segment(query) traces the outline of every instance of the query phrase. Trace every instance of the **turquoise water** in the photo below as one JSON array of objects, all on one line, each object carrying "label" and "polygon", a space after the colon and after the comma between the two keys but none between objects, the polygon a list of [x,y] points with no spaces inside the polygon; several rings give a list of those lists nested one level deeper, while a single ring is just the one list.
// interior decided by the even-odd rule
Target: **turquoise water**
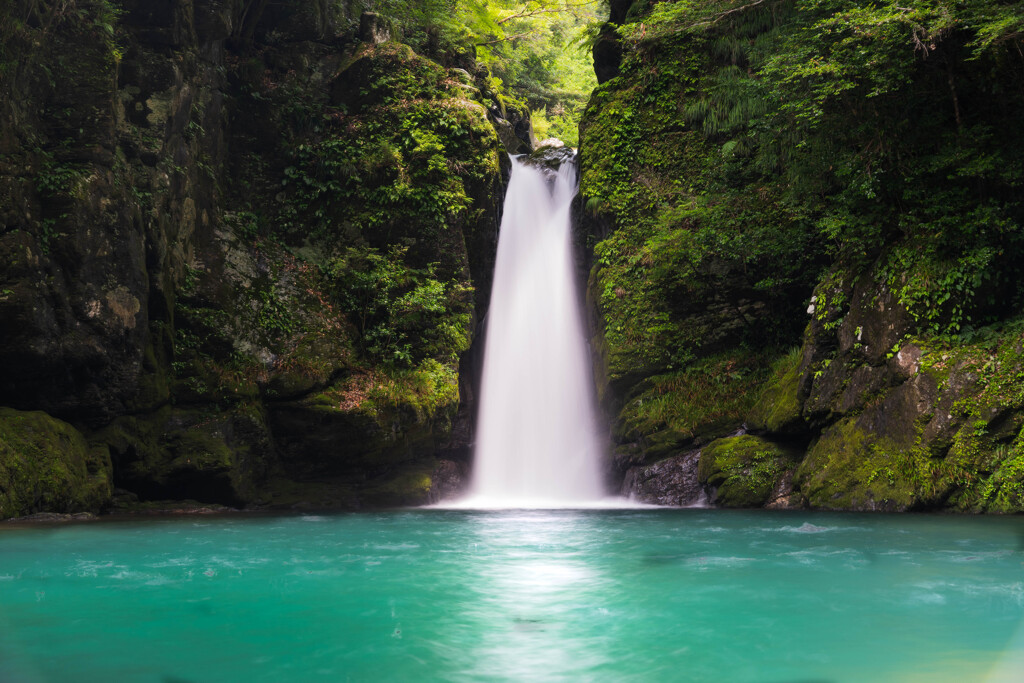
[{"label": "turquoise water", "polygon": [[48,527],[0,527],[0,681],[151,681],[163,683],[242,681],[932,681],[1019,680],[1024,662],[1024,519],[671,510],[493,512],[420,510],[329,516],[182,518]]}]

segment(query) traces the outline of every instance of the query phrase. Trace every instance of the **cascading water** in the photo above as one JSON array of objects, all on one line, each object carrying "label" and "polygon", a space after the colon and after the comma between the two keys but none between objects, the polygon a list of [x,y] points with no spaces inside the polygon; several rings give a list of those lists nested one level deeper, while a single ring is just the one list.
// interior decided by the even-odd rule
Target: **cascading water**
[{"label": "cascading water", "polygon": [[515,159],[504,205],[489,313],[470,503],[486,507],[559,507],[599,501],[604,495],[601,472],[602,441],[598,433],[592,382],[575,278],[570,230],[571,204],[577,190],[575,160],[563,162],[551,187],[544,171]]}]

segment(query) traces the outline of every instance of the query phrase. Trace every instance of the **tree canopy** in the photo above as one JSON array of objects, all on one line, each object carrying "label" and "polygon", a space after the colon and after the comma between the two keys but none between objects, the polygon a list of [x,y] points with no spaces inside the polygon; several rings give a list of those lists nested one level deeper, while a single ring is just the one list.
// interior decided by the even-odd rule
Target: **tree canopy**
[{"label": "tree canopy", "polygon": [[385,0],[380,9],[395,21],[402,40],[425,52],[468,51],[489,68],[495,78],[495,87],[527,103],[532,110],[535,129],[539,137],[555,136],[574,146],[577,142],[577,125],[590,92],[596,84],[589,48],[584,39],[586,29],[607,16],[607,0],[421,0],[417,2]]}]

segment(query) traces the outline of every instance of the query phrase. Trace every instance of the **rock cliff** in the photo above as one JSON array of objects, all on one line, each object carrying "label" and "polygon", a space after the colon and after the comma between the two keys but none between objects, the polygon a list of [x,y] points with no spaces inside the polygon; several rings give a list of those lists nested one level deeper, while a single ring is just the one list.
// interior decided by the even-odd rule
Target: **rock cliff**
[{"label": "rock cliff", "polygon": [[[8,2],[0,6],[0,362],[3,443],[0,447],[0,517],[46,511],[69,512],[164,499],[235,505],[375,506],[427,502],[439,456],[465,460],[472,395],[471,349],[488,297],[501,197],[504,150],[530,146],[529,119],[489,89],[487,71],[459,51],[422,56],[391,38],[387,18],[369,12],[372,2],[79,1],[67,3]],[[463,465],[443,464],[446,488]]]},{"label": "rock cliff", "polygon": [[[959,11],[956,31],[942,29],[944,19],[923,6],[865,11],[838,0],[810,7],[784,3],[612,3],[612,21],[601,30],[594,53],[600,81],[581,125],[582,227],[594,249],[589,291],[599,391],[612,428],[614,451],[610,465],[624,492],[645,501],[749,507],[1014,512],[1024,510],[1024,329],[1020,272],[1024,211],[1018,193],[1021,146],[989,135],[994,129],[1015,137],[1022,67],[1009,56],[1020,44],[997,3]],[[974,88],[985,77],[1000,85]]]}]

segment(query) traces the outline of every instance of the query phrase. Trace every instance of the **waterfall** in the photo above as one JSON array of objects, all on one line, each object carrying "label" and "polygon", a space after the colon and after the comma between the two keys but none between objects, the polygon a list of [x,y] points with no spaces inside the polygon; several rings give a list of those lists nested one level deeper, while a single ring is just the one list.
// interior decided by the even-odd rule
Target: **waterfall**
[{"label": "waterfall", "polygon": [[473,475],[470,492],[472,504],[489,507],[551,507],[596,502],[604,496],[601,471],[603,441],[599,436],[589,358],[574,271],[571,232],[571,203],[577,191],[575,160],[563,162],[552,185],[543,171],[515,158],[504,205],[488,319]]}]

